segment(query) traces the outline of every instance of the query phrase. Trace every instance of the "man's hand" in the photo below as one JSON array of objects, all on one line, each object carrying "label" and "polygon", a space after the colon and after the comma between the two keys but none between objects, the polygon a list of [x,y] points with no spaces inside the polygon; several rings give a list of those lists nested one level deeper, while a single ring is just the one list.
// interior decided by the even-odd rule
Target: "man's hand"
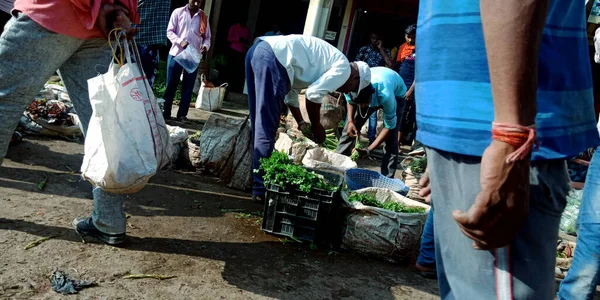
[{"label": "man's hand", "polygon": [[186,49],[188,47],[189,43],[187,40],[183,40],[180,44],[180,46],[184,49]]},{"label": "man's hand", "polygon": [[530,164],[529,160],[518,161],[513,164],[506,164],[506,156],[515,151],[515,147],[500,141],[492,141],[482,156],[480,180],[481,190],[468,212],[454,211],[453,216],[465,235],[474,241],[473,248],[484,250],[495,249],[509,245],[517,234],[528,215],[528,211],[530,184],[529,178]]},{"label": "man's hand", "polygon": [[358,152],[360,157],[369,157],[370,155],[370,150],[367,148],[357,148],[354,150]]},{"label": "man's hand", "polygon": [[[96,22],[95,27],[101,31],[106,38],[114,27],[115,29],[115,24],[119,18],[119,16],[125,15],[128,21],[128,19],[126,16],[129,12],[126,8],[120,5],[114,4],[101,4],[99,12]],[[121,18],[119,22],[124,22]],[[117,14],[118,11],[122,14]],[[128,26],[131,28],[131,25]]]},{"label": "man's hand", "polygon": [[384,49],[382,40],[377,40],[376,45],[379,50],[383,50]]},{"label": "man's hand", "polygon": [[358,134],[358,131],[354,123],[355,122],[349,121],[348,124],[347,129],[347,133],[351,138],[355,138]]},{"label": "man's hand", "polygon": [[413,101],[414,99],[414,88],[413,90],[412,88],[408,90],[405,95],[405,100],[408,101]]},{"label": "man's hand", "polygon": [[137,28],[132,28],[132,25],[130,20],[123,10],[116,10],[115,13],[116,15],[115,20],[113,23],[113,28],[119,28],[125,31],[127,38],[133,38],[137,31]]},{"label": "man's hand", "polygon": [[312,133],[311,125],[312,124],[302,121],[298,123],[298,128],[303,134],[308,132]]},{"label": "man's hand", "polygon": [[421,189],[419,192],[419,196],[423,197],[427,203],[431,203],[431,185],[430,181],[428,167],[419,181],[419,186],[420,184]]},{"label": "man's hand", "polygon": [[207,47],[206,46],[202,46],[200,50],[201,53],[204,54],[207,52]]},{"label": "man's hand", "polygon": [[318,144],[320,144],[324,142],[326,138],[326,135],[324,127],[319,123],[315,123],[311,124],[311,129],[313,136],[313,141]]}]

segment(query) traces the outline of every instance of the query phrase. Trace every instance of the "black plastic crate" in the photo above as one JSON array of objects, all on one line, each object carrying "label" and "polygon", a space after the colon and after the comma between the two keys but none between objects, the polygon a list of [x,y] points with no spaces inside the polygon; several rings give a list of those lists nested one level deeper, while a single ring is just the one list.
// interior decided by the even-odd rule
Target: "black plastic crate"
[{"label": "black plastic crate", "polygon": [[323,176],[328,183],[339,188],[334,192],[314,189],[307,193],[297,189],[289,190],[277,185],[268,185],[266,195],[262,228],[264,232],[280,236],[290,237],[303,241],[318,244],[333,242],[338,239],[336,234],[341,225],[340,220],[337,216],[338,208],[341,201],[341,190],[344,179],[342,175],[324,171],[307,169]]}]

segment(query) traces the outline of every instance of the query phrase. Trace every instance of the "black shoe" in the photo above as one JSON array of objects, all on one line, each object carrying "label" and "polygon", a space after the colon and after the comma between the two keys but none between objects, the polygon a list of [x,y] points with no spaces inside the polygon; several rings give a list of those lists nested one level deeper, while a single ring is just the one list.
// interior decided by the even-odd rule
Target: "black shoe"
[{"label": "black shoe", "polygon": [[173,120],[174,118],[169,115],[163,115],[165,121],[169,120]]},{"label": "black shoe", "polygon": [[85,217],[83,218],[76,218],[72,223],[76,231],[80,236],[83,239],[84,236],[95,237],[99,239],[105,243],[111,245],[117,245],[123,243],[125,239],[126,233],[116,234],[110,234],[101,232],[93,223],[91,217]]},{"label": "black shoe", "polygon": [[189,121],[187,117],[179,117],[178,116],[177,121],[182,122],[187,122]]},{"label": "black shoe", "polygon": [[264,204],[265,195],[264,197],[264,195],[260,196],[262,195],[252,195],[252,200],[254,203],[263,204]]}]

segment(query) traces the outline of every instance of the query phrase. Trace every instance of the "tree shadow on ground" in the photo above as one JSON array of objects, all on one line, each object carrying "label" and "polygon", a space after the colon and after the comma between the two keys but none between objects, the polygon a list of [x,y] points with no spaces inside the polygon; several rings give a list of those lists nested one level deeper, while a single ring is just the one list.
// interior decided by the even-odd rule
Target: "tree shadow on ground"
[{"label": "tree shadow on ground", "polygon": [[[438,292],[426,282],[406,269],[347,253],[331,256],[325,251],[309,251],[299,246],[292,246],[274,242],[248,243],[234,243],[177,239],[129,237],[122,249],[126,250],[192,256],[225,262],[222,278],[233,286],[259,295],[283,299],[341,299],[345,298],[368,299],[395,299],[392,289],[401,286],[407,286],[434,295]],[[0,219],[0,230],[15,230],[43,237],[51,235],[70,242],[79,243],[80,239],[72,229],[43,225],[21,220]]]}]

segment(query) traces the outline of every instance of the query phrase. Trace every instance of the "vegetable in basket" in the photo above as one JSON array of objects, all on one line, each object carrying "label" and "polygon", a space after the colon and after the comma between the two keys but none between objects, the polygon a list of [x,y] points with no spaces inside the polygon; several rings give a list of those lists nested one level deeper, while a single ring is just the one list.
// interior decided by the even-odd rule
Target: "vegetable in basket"
[{"label": "vegetable in basket", "polygon": [[370,206],[384,209],[389,210],[394,212],[405,213],[425,213],[426,209],[422,207],[413,207],[400,203],[391,201],[387,202],[382,202],[376,199],[374,195],[367,194],[351,193],[347,200],[350,202],[359,202],[366,206]]},{"label": "vegetable in basket", "polygon": [[265,184],[271,184],[278,185],[285,188],[297,188],[304,192],[309,192],[314,188],[329,191],[336,191],[337,187],[333,186],[326,181],[324,177],[299,165],[295,165],[285,152],[274,151],[270,157],[260,159],[260,169],[265,173],[263,177]]}]

